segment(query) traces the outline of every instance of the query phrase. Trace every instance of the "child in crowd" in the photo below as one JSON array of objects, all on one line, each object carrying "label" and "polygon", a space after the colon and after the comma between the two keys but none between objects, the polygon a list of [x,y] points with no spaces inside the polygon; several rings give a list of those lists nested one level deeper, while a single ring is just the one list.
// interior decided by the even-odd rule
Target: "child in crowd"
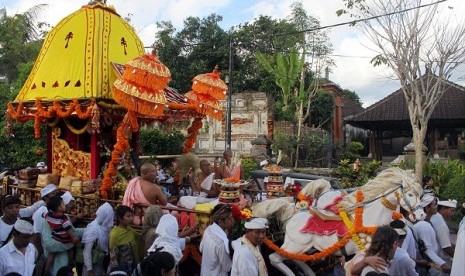
[{"label": "child in crowd", "polygon": [[[62,196],[55,196],[50,198],[47,204],[47,208],[49,212],[45,215],[45,219],[51,228],[52,234],[53,239],[64,244],[68,244],[72,243],[75,245],[79,245],[79,238],[74,235],[71,222],[69,218],[65,213],[66,208]],[[47,274],[52,266],[55,256],[53,253],[49,253],[47,259],[45,270]],[[74,262],[74,248],[71,248],[68,252],[69,263],[71,267]]]}]

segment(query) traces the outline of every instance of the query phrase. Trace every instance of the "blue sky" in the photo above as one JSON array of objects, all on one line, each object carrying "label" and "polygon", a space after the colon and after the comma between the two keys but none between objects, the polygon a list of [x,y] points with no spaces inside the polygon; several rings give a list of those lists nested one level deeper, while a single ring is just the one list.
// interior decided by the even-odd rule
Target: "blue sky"
[{"label": "blue sky", "polygon": [[[132,23],[142,40],[147,46],[153,43],[154,34],[156,30],[155,22],[163,20],[170,20],[178,30],[182,28],[184,19],[189,16],[205,17],[213,13],[223,16],[222,29],[227,30],[232,26],[252,20],[260,15],[268,15],[274,18],[284,18],[290,14],[290,6],[294,0],[173,0],[107,0],[107,5],[113,5],[121,16],[131,15]],[[328,33],[334,48],[333,57],[337,65],[332,70],[330,79],[344,88],[356,91],[366,107],[399,88],[398,81],[392,78],[389,69],[381,67],[373,68],[369,61],[376,53],[369,49],[370,42],[360,30],[354,27],[345,26],[329,29]],[[0,0],[0,7],[6,7],[8,15],[23,12],[34,5],[43,4],[48,4],[41,14],[41,21],[46,21],[53,26],[63,18],[88,3],[87,1],[77,0]],[[303,5],[309,14],[319,19],[322,25],[329,25],[348,20],[348,18],[337,17],[335,11],[343,7],[343,0],[302,0]],[[461,0],[449,0],[442,5],[446,12],[461,15],[465,14],[465,2]],[[465,70],[461,70],[450,80],[464,85],[465,81],[461,76],[465,76]]]}]

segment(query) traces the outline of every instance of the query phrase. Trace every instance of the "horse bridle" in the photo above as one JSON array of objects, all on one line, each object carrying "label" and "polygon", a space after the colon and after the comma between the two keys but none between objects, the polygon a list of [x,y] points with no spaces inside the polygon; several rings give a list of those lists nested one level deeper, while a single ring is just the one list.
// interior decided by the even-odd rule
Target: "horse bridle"
[{"label": "horse bridle", "polygon": [[[410,188],[408,188],[405,192],[403,185],[398,183],[397,187],[394,188],[385,194],[379,196],[375,198],[365,202],[363,202],[355,206],[353,208],[366,205],[375,201],[379,199],[383,199],[384,198],[386,202],[382,202],[383,206],[384,206],[389,209],[392,209],[389,207],[385,205],[392,204],[392,203],[388,201],[385,197],[392,193],[396,193],[397,194],[397,190],[400,189],[402,198],[409,209],[408,211],[412,213],[415,211],[412,207],[411,204],[407,198],[406,193],[407,192],[408,192]],[[396,195],[397,199],[397,204],[401,205],[400,204],[400,200],[398,196]]]}]

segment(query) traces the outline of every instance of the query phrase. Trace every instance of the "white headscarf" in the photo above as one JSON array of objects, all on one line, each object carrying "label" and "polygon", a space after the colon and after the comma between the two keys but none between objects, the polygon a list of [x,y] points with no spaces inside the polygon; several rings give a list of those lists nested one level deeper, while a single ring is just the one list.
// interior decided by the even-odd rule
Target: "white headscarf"
[{"label": "white headscarf", "polygon": [[98,244],[101,249],[107,253],[109,253],[109,233],[114,223],[114,212],[112,206],[107,202],[98,208],[96,213],[96,217],[87,227],[84,231],[82,239],[82,243],[86,243],[91,242],[98,240]]},{"label": "white headscarf", "polygon": [[169,214],[164,214],[161,218],[155,232],[158,236],[152,245],[148,250],[148,252],[152,252],[158,250],[166,252],[172,254],[175,260],[176,264],[179,262],[183,255],[179,244],[178,237],[178,228],[179,228],[177,219],[173,215]]}]

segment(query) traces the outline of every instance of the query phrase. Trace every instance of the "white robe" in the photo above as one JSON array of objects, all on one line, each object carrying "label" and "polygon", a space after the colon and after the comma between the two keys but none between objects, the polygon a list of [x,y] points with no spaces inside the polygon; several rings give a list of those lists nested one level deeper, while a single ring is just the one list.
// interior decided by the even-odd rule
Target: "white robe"
[{"label": "white robe", "polygon": [[394,276],[416,276],[420,275],[415,271],[415,260],[411,259],[408,253],[405,249],[398,247],[396,250],[394,257],[390,262],[389,271],[389,275]]},{"label": "white robe", "polygon": [[215,223],[214,223],[205,229],[201,243],[199,248],[202,253],[201,276],[217,275],[220,276],[227,276],[231,270],[232,264],[231,259],[229,255],[229,242],[226,233]]},{"label": "white robe", "polygon": [[234,250],[232,265],[231,276],[259,276],[259,269],[258,265],[257,260],[253,253],[247,245],[242,243],[241,238],[240,238],[232,242],[232,246]]},{"label": "white robe", "polygon": [[[452,264],[452,257],[451,257],[443,250],[442,249],[449,247],[452,245],[450,237],[450,231],[448,226],[445,220],[441,214],[437,213],[431,217],[431,223],[435,231],[437,239],[440,249],[439,255],[450,267]],[[443,276],[450,275],[447,273],[441,273],[441,275],[445,275]]]},{"label": "white robe", "polygon": [[453,261],[452,263],[451,276],[459,276],[464,275],[465,253],[465,231],[460,231],[458,236],[457,237],[456,245],[454,255]]},{"label": "white robe", "polygon": [[415,238],[413,235],[412,228],[411,230],[410,226],[406,226],[407,234],[402,244],[402,249],[404,249],[409,255],[412,259],[417,259],[417,246]]},{"label": "white robe", "polygon": [[[204,192],[200,192],[199,196],[182,196],[179,201],[178,205],[185,208],[190,209],[195,209],[197,203],[208,203],[213,201],[217,199],[218,198],[207,198],[208,195]],[[213,185],[214,173],[211,173],[208,177],[207,176],[201,184],[201,187],[206,190],[211,190],[211,189]]]},{"label": "white robe", "polygon": [[[415,224],[413,229],[417,239],[422,239],[427,249],[426,253],[433,263],[439,266],[443,265],[446,262],[438,256],[440,249],[436,237],[435,231],[430,223],[426,221],[420,221]],[[440,275],[440,272],[431,267],[430,272],[431,275]]]}]

